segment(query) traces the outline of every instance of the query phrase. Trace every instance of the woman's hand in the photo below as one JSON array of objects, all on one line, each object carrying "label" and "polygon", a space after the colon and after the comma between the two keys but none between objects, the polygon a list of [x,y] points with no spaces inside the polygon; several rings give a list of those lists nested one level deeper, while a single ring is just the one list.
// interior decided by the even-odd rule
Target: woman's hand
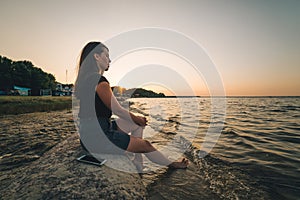
[{"label": "woman's hand", "polygon": [[140,126],[146,126],[147,124],[147,119],[145,117],[133,115],[135,116],[132,118],[135,123]]}]

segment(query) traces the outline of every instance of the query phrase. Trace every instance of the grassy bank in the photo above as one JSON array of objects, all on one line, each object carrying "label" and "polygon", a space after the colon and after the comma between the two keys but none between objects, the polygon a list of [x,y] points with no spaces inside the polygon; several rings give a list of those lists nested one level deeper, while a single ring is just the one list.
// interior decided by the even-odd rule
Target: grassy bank
[{"label": "grassy bank", "polygon": [[39,96],[0,96],[0,115],[14,114],[18,114],[36,112],[44,112],[56,110],[71,109],[72,105],[72,97],[69,96],[67,97]]}]

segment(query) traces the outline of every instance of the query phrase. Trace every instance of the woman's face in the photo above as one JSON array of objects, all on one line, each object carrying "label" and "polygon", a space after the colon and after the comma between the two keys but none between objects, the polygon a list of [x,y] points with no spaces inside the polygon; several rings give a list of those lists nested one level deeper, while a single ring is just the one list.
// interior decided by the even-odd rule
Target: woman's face
[{"label": "woman's face", "polygon": [[102,54],[97,54],[96,52],[94,56],[96,60],[96,62],[97,64],[100,69],[100,70],[107,71],[109,68],[109,64],[111,61],[109,57],[109,52],[105,47],[102,52],[100,53]]}]

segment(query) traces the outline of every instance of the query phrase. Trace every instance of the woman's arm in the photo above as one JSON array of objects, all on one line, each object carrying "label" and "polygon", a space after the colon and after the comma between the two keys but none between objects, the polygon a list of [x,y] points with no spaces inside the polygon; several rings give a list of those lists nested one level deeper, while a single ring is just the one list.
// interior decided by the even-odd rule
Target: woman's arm
[{"label": "woman's arm", "polygon": [[146,126],[146,124],[147,122],[145,117],[143,117],[137,116],[123,108],[119,103],[112,92],[111,88],[108,82],[102,82],[97,85],[96,91],[98,95],[105,105],[116,115],[121,118],[128,120],[133,120],[137,125],[142,126]]}]

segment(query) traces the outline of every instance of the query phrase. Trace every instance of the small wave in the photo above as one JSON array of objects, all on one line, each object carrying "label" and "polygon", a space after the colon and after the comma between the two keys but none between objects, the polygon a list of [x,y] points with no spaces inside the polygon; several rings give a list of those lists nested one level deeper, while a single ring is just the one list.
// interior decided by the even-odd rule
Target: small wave
[{"label": "small wave", "polygon": [[241,119],[237,121],[240,123],[253,124],[257,125],[258,124],[263,124],[262,118],[257,118],[259,119]]},{"label": "small wave", "polygon": [[282,106],[282,109],[286,110],[295,111],[300,109],[300,107],[298,106],[286,105],[288,106]]},{"label": "small wave", "polygon": [[285,135],[287,136],[277,136],[277,138],[276,139],[282,142],[288,142],[298,144],[300,144],[300,140],[299,136],[296,138],[291,136]]},{"label": "small wave", "polygon": [[287,110],[277,109],[268,110],[271,112],[276,112],[280,113],[285,112],[289,112]]},{"label": "small wave", "polygon": [[300,125],[298,126],[287,126],[284,128],[289,129],[297,131],[300,131]]},{"label": "small wave", "polygon": [[272,135],[274,135],[274,137],[279,136],[284,136],[295,137],[299,137],[299,133],[295,133],[284,131],[274,131],[273,130]]},{"label": "small wave", "polygon": [[248,142],[242,141],[238,140],[240,141],[235,142],[234,145],[237,145],[242,146],[247,149],[254,149],[256,148],[252,145],[247,143]]},{"label": "small wave", "polygon": [[299,120],[300,116],[299,114],[294,114],[296,115],[292,115],[292,117],[297,119],[298,118]]},{"label": "small wave", "polygon": [[284,131],[274,131],[270,134],[272,134],[272,137],[269,138],[274,138],[272,139],[280,142],[282,143],[287,142],[288,142],[296,144],[299,144],[300,142],[299,133],[293,132],[295,133]]},{"label": "small wave", "polygon": [[230,128],[225,127],[222,132],[222,134],[236,136],[240,135],[237,133],[238,132]]}]

